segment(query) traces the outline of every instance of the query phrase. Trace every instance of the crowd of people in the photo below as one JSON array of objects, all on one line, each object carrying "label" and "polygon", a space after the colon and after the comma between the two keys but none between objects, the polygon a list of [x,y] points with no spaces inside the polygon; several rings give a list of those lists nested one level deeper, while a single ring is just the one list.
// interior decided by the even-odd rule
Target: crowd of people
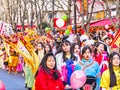
[{"label": "crowd of people", "polygon": [[[114,32],[109,31],[103,30],[105,31],[99,31],[92,33],[88,35],[84,34],[73,34],[69,35],[59,34],[61,33],[57,32],[54,34],[48,34],[41,36],[37,36],[37,34],[32,30],[28,30],[30,31],[16,33],[10,36],[1,36],[0,46],[0,68],[7,70],[9,74],[13,73],[15,74],[20,73],[18,72],[23,73],[23,74],[25,78],[25,87],[29,90],[83,90],[120,90],[120,47],[115,44],[111,46],[110,43],[111,43],[113,38],[115,37],[116,33]],[[84,85],[83,86],[76,89],[74,89],[71,85],[71,83],[70,79],[73,72],[79,70],[81,70],[85,72],[86,77],[86,81]],[[37,61],[33,61],[36,60],[40,60],[36,63],[33,63]],[[34,69],[35,66],[38,66],[38,68]]]}]

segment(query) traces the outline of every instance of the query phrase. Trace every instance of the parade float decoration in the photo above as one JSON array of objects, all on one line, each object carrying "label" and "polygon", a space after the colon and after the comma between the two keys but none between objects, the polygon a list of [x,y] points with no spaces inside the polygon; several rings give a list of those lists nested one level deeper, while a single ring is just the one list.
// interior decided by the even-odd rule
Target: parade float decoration
[{"label": "parade float decoration", "polygon": [[[14,49],[15,51],[19,53],[23,58],[24,56],[24,60],[26,64],[27,63],[31,69],[33,73],[34,74],[35,74],[38,68],[40,61],[37,56],[34,50],[34,48],[32,44],[31,45],[31,41],[35,39],[37,34],[36,35],[35,30],[29,29],[28,29],[24,32],[24,36],[22,32],[22,34],[18,34],[18,35],[15,33],[14,32],[12,29],[12,26],[9,24],[3,23],[5,22],[0,22],[0,33],[1,37],[2,37],[6,52],[7,52],[8,56],[10,56],[9,47],[15,48]],[[17,36],[17,39],[18,37],[17,42],[15,42],[9,41],[9,39],[12,35],[16,35],[15,39]],[[21,50],[20,46],[21,48],[21,46],[26,48],[24,49],[26,50]]]},{"label": "parade float decoration", "polygon": [[58,32],[59,30],[60,34],[64,34],[64,32],[67,28],[67,24],[68,16],[66,15],[64,15],[60,18],[56,18],[52,19],[54,20],[54,27]]},{"label": "parade float decoration", "polygon": [[40,62],[40,60],[39,60],[37,55],[34,50],[33,44],[30,42],[33,40],[35,40],[36,36],[36,32],[33,30],[29,30],[29,33],[24,37],[20,37],[20,40],[21,42],[25,47],[29,53],[31,57],[30,63],[31,61],[32,65],[34,68],[32,68],[33,74],[35,74],[38,69]]}]

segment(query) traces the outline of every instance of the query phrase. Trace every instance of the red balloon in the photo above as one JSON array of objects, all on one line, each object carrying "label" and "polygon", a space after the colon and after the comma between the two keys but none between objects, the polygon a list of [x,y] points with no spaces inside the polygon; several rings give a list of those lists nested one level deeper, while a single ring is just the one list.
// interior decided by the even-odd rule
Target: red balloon
[{"label": "red balloon", "polygon": [[0,80],[0,90],[6,90],[5,87],[4,83]]},{"label": "red balloon", "polygon": [[70,80],[72,89],[73,88],[74,89],[82,88],[81,87],[85,84],[86,80],[86,76],[84,72],[85,71],[79,70],[75,71],[72,73]]}]

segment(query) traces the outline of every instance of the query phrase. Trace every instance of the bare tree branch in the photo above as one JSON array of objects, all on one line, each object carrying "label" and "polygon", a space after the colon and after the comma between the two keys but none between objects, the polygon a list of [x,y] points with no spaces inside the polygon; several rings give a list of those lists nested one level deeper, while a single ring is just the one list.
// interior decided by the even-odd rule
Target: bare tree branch
[{"label": "bare tree branch", "polygon": [[109,17],[113,25],[115,26],[115,23],[112,18],[111,14],[111,10],[109,8],[107,0],[103,0],[105,4],[106,8],[106,13]]}]

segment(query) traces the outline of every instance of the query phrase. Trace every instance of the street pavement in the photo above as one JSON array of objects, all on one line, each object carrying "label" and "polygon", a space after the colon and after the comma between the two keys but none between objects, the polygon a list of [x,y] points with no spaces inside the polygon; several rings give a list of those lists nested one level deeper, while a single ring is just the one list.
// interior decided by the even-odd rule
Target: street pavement
[{"label": "street pavement", "polygon": [[27,90],[24,86],[24,76],[22,76],[22,73],[20,73],[16,74],[16,75],[12,73],[13,74],[8,74],[8,72],[6,70],[0,69],[0,80],[5,84],[6,90]]}]

